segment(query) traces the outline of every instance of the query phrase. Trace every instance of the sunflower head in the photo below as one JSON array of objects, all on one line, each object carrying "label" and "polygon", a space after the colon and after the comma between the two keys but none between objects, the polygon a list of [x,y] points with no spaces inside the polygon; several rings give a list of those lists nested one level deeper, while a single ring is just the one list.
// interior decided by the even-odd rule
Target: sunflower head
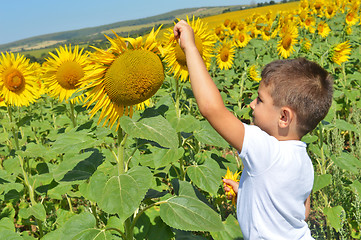
[{"label": "sunflower head", "polygon": [[[229,170],[229,167],[227,167],[227,171],[225,177],[224,175],[223,179],[229,179],[234,181],[239,182],[239,179],[238,179],[240,172],[235,172],[233,175],[233,172]],[[232,204],[235,205],[236,201],[236,195],[232,187],[229,185],[225,183],[224,182],[224,186],[226,186],[230,188],[230,191],[225,193],[228,196],[232,196]]]},{"label": "sunflower head", "polygon": [[[108,50],[103,50],[95,48],[96,52],[91,55],[92,61],[98,64],[96,77],[94,81],[84,88],[88,90],[88,96],[85,100],[85,106],[89,108],[93,103],[94,105],[90,112],[92,118],[101,109],[98,124],[104,119],[103,125],[108,124],[111,128],[121,116],[126,115],[132,117],[134,105],[137,110],[144,109],[145,106],[150,104],[149,98],[155,94],[162,84],[164,80],[164,68],[160,56],[160,50],[156,41],[156,36],[161,28],[156,31],[152,30],[144,42],[143,37],[133,38],[124,38],[120,37],[114,32],[115,38],[106,37],[110,41],[111,45]],[[117,123],[117,128],[119,127],[119,123]]]},{"label": "sunflower head", "polygon": [[248,68],[247,69],[247,79],[249,79],[249,80],[258,82],[261,81],[261,78],[256,65],[253,65]]},{"label": "sunflower head", "polygon": [[317,28],[318,34],[322,36],[324,39],[331,31],[331,30],[328,25],[325,21],[321,21],[318,25]]},{"label": "sunflower head", "polygon": [[252,38],[251,37],[246,31],[240,31],[236,34],[235,38],[235,42],[238,47],[242,48],[246,46]]},{"label": "sunflower head", "polygon": [[0,95],[4,100],[7,105],[23,106],[27,106],[31,103],[36,101],[40,96],[39,87],[37,83],[37,77],[36,77],[34,64],[30,64],[28,59],[27,59],[22,55],[17,54],[16,56],[12,53],[5,52],[5,54],[1,52],[0,61]]},{"label": "sunflower head", "polygon": [[234,50],[233,42],[229,41],[222,42],[215,50],[216,54],[216,61],[218,65],[221,70],[223,69],[227,70],[232,67],[233,63],[235,48]]},{"label": "sunflower head", "polygon": [[340,65],[344,62],[348,61],[349,58],[351,53],[351,45],[348,40],[332,47],[329,54],[328,59],[332,62],[336,63],[336,64]]},{"label": "sunflower head", "polygon": [[[180,79],[184,81],[188,79],[188,69],[186,63],[186,58],[184,53],[174,36],[172,29],[168,29],[168,32],[164,35],[168,40],[165,53],[165,61],[169,69],[169,73],[173,73],[176,79]],[[199,18],[196,21],[193,15],[191,22],[187,16],[187,23],[193,28],[196,46],[206,65],[208,69],[209,68],[212,55],[212,52],[215,41],[214,36],[215,36],[212,32],[207,30],[207,25],[202,22]]]},{"label": "sunflower head", "polygon": [[[56,54],[49,52],[50,56],[43,65],[44,73],[43,78],[45,86],[49,95],[57,99],[61,102],[66,101],[77,91],[91,81],[94,72],[93,67],[88,58],[88,53],[83,53],[83,49],[79,49],[79,46],[73,47],[65,45],[56,49]],[[73,102],[78,102],[83,100],[83,96],[81,95],[71,100]]]},{"label": "sunflower head", "polygon": [[358,18],[357,13],[353,11],[349,11],[346,16],[345,21],[347,24],[347,25],[351,26],[356,24],[358,22]]}]

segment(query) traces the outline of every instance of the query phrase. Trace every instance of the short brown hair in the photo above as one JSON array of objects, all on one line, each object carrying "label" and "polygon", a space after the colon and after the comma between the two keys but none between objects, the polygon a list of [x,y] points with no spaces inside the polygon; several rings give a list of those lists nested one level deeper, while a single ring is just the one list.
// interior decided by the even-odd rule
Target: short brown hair
[{"label": "short brown hair", "polygon": [[305,59],[306,58],[296,58],[298,59],[276,60],[266,65],[261,74],[262,80],[266,87],[270,86],[270,94],[273,99],[274,105],[279,107],[286,106],[291,108],[296,114],[299,132],[302,136],[313,130],[317,125],[326,115],[332,103],[333,85],[333,77],[329,73],[316,63]]}]

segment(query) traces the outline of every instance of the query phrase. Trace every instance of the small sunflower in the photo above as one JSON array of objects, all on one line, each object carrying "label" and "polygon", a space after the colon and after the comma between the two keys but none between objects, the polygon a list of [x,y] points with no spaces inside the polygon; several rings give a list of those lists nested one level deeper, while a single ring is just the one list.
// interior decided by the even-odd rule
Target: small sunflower
[{"label": "small sunflower", "polygon": [[[188,78],[188,69],[186,63],[186,59],[185,55],[183,51],[180,47],[177,41],[174,37],[173,30],[169,29],[168,33],[165,34],[165,37],[169,40],[166,49],[165,58],[164,60],[169,68],[169,73],[173,73],[176,78],[182,81],[186,81]],[[195,21],[194,16],[191,22],[187,15],[187,22],[192,28],[194,32],[196,46],[205,63],[207,68],[209,68],[211,60],[213,47],[215,42],[213,33],[207,31],[207,25],[202,22],[199,18]]]},{"label": "small sunflower", "polygon": [[[149,98],[155,94],[162,84],[164,80],[164,70],[162,62],[159,56],[160,50],[155,39],[160,29],[155,32],[152,30],[143,43],[143,37],[133,38],[121,38],[114,32],[115,38],[105,37],[110,41],[111,45],[108,50],[103,50],[93,47],[96,51],[91,57],[98,65],[99,73],[94,81],[85,88],[89,89],[87,98],[83,101],[88,109],[93,103],[94,105],[90,112],[91,118],[99,111],[101,111],[98,122],[98,124],[104,119],[103,126],[107,124],[112,127],[122,115],[126,115],[131,117],[133,113],[133,106],[136,105],[136,110],[144,109],[145,105],[149,105]],[[116,126],[119,127],[119,121]]]},{"label": "small sunflower", "polygon": [[261,78],[256,66],[257,65],[253,65],[248,68],[247,69],[247,79],[252,80],[257,82],[261,81]]},{"label": "small sunflower", "polygon": [[310,33],[314,33],[315,31],[316,20],[315,19],[313,16],[308,16],[303,23],[304,28],[310,32]]},{"label": "small sunflower", "polygon": [[[83,49],[79,50],[79,46],[75,46],[73,50],[71,46],[64,45],[64,47],[60,46],[59,49],[56,49],[56,54],[49,52],[52,57],[47,58],[45,64],[43,65],[44,71],[43,79],[45,87],[47,90],[47,94],[54,98],[58,98],[60,102],[66,101],[77,91],[91,81],[91,77],[94,72],[93,66],[89,62],[87,53],[83,53]],[[81,95],[71,100],[71,102],[78,102],[83,100],[83,96]]]},{"label": "small sunflower", "polygon": [[217,64],[222,71],[224,69],[227,70],[232,67],[234,58],[235,50],[235,49],[232,42],[228,40],[222,43],[215,49],[216,55],[216,60]]},{"label": "small sunflower", "polygon": [[[224,175],[223,179],[229,179],[234,181],[239,182],[239,179],[238,179],[240,172],[235,172],[233,175],[232,171],[229,170],[229,167],[227,167],[227,171],[225,177]],[[228,196],[232,196],[232,204],[235,205],[236,203],[236,195],[232,187],[229,185],[225,183],[224,182],[224,186],[226,186],[230,188],[230,191],[225,193]]]},{"label": "small sunflower", "polygon": [[235,42],[238,47],[242,48],[246,46],[252,38],[251,37],[246,31],[240,31],[236,34],[235,38]]},{"label": "small sunflower", "polygon": [[331,31],[330,27],[328,25],[325,21],[321,21],[318,25],[317,27],[317,31],[319,35],[320,35],[324,38],[328,36],[328,35]]},{"label": "small sunflower", "polygon": [[325,12],[325,16],[329,19],[330,19],[335,16],[337,8],[336,4],[329,4],[326,8]]},{"label": "small sunflower", "polygon": [[283,58],[287,58],[295,51],[294,46],[297,42],[296,37],[297,39],[297,35],[292,33],[293,32],[286,32],[278,42],[277,48],[278,52],[278,54],[282,56]]},{"label": "small sunflower", "polygon": [[311,46],[311,41],[309,39],[305,38],[306,39],[301,39],[300,43],[301,47],[301,50],[305,51],[303,52],[308,52],[310,50]]},{"label": "small sunflower", "polygon": [[39,89],[37,82],[37,78],[35,73],[34,64],[30,64],[28,59],[27,59],[22,55],[17,54],[16,56],[12,53],[5,52],[5,54],[1,52],[0,61],[0,95],[4,100],[5,104],[9,105],[22,106],[27,106],[31,103],[35,102],[40,96]]},{"label": "small sunflower", "polygon": [[330,61],[331,61],[339,65],[340,65],[344,62],[348,61],[349,58],[351,53],[351,45],[348,40],[333,47],[332,48],[330,52],[329,57]]},{"label": "small sunflower", "polygon": [[347,25],[351,26],[356,24],[358,22],[358,18],[356,12],[353,11],[349,11],[346,16],[345,22],[346,20]]}]

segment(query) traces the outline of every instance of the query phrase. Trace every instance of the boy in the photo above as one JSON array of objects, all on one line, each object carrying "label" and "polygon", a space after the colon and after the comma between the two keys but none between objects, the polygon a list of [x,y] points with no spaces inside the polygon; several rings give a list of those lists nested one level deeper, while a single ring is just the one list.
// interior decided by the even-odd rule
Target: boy
[{"label": "boy", "polygon": [[[253,111],[254,125],[251,126],[243,123],[226,108],[216,86],[210,76],[195,45],[193,29],[183,20],[174,25],[174,34],[186,56],[191,85],[195,97],[201,114],[207,119],[215,130],[231,145],[236,148],[243,162],[244,167],[239,184],[231,180],[223,180],[232,187],[237,196],[237,216],[244,238],[253,240],[258,239],[313,239],[305,219],[309,213],[310,195],[312,189],[314,173],[312,163],[306,152],[306,144],[300,141],[303,136],[316,127],[319,122],[325,117],[332,103],[333,81],[331,76],[318,65],[305,59],[283,60],[274,61],[264,68],[258,91],[258,96],[250,105]],[[231,188],[225,187],[226,192]]]}]

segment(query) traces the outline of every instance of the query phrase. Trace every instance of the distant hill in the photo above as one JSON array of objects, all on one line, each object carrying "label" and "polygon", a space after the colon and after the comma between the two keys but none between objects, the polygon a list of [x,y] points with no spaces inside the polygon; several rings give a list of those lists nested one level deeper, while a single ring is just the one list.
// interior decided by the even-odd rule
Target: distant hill
[{"label": "distant hill", "polygon": [[68,41],[73,42],[82,42],[98,40],[104,40],[104,34],[111,34],[111,30],[116,31],[118,35],[125,36],[140,35],[155,26],[164,25],[170,25],[178,18],[185,18],[187,14],[189,16],[204,17],[219,14],[226,11],[231,11],[240,10],[243,6],[239,5],[237,6],[206,7],[198,8],[190,8],[177,10],[162,14],[150,17],[134,20],[123,21],[100,26],[81,29],[77,30],[67,31],[42,35],[21,40],[10,43],[0,45],[0,51],[6,51],[19,52],[29,50],[45,48]]}]

